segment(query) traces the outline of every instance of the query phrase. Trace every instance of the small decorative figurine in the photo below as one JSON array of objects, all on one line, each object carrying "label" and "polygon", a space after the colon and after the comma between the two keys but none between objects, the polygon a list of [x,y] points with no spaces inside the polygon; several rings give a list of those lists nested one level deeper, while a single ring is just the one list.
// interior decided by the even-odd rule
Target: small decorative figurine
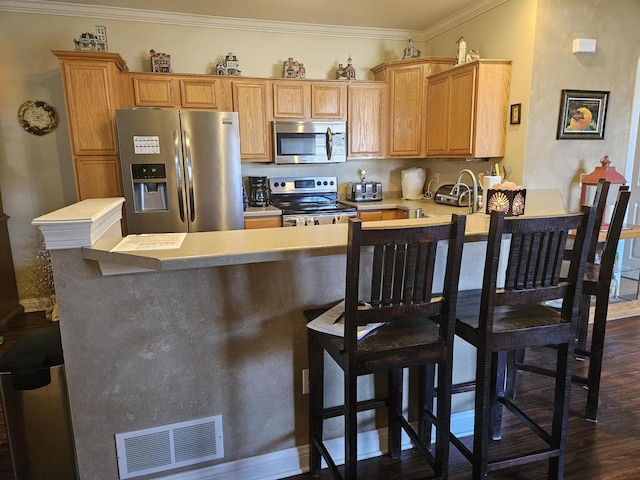
[{"label": "small decorative figurine", "polygon": [[75,50],[86,51],[107,51],[107,41],[106,26],[100,25],[96,25],[96,33],[84,32],[76,39],[74,39]]},{"label": "small decorative figurine", "polygon": [[150,53],[152,72],[157,73],[172,73],[171,60],[171,55],[164,53],[156,52],[152,48],[149,53]]},{"label": "small decorative figurine", "polygon": [[283,78],[306,78],[306,70],[303,63],[296,61],[291,57],[289,57],[288,60],[283,62]]},{"label": "small decorative figurine", "polygon": [[421,51],[417,49],[413,41],[412,36],[410,36],[408,42],[407,47],[404,49],[403,54],[403,58],[401,59],[415,58],[419,58],[421,55]]},{"label": "small decorative figurine", "polygon": [[216,75],[240,76],[241,72],[238,67],[239,67],[239,62],[237,58],[233,53],[229,52],[225,57],[225,61],[218,61],[216,68]]},{"label": "small decorative figurine", "polygon": [[466,62],[464,63],[469,63],[480,59],[479,51],[471,49],[466,55]]},{"label": "small decorative figurine", "polygon": [[343,66],[343,64],[339,64],[336,73],[336,79],[343,79],[352,80],[356,78],[356,74],[355,69],[352,64],[351,56],[349,56],[346,67]]},{"label": "small decorative figurine", "polygon": [[465,64],[466,60],[466,51],[467,45],[466,41],[464,37],[460,37],[456,43],[457,47],[457,58],[456,65],[460,65]]}]

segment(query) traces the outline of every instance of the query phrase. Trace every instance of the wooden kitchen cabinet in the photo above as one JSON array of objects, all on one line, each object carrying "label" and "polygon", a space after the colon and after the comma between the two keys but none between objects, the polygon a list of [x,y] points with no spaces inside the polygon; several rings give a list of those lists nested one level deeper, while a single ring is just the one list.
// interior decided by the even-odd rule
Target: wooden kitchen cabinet
[{"label": "wooden kitchen cabinet", "polygon": [[390,62],[376,66],[372,70],[375,80],[386,80],[388,84],[388,115],[389,121],[387,147],[387,152],[390,157],[401,157],[405,158],[418,157],[423,157],[425,152],[423,121],[425,109],[425,81],[426,77],[435,73],[450,69],[455,64],[455,59],[442,57],[421,57],[421,58]]},{"label": "wooden kitchen cabinet", "polygon": [[[119,72],[128,70],[124,61],[118,54],[104,52],[67,51],[52,51],[60,59],[69,131],[78,202],[87,198],[110,197],[121,195],[121,187],[115,119],[115,110],[129,106],[127,95],[128,91]],[[97,158],[101,160],[97,163],[92,162]]]},{"label": "wooden kitchen cabinet", "polygon": [[347,84],[343,83],[327,82],[314,82],[310,84],[311,92],[311,118],[318,119],[335,119],[346,120],[347,106]]},{"label": "wooden kitchen cabinet", "polygon": [[269,82],[265,80],[234,80],[232,85],[233,95],[233,110],[238,112],[239,120],[241,157],[242,161],[259,162],[269,162],[271,158],[270,113],[271,97],[269,91]]},{"label": "wooden kitchen cabinet", "polygon": [[231,111],[233,107],[231,92],[231,79],[227,78],[220,78],[189,77],[178,79],[180,90],[181,107],[188,109],[200,109],[224,111]]},{"label": "wooden kitchen cabinet", "polygon": [[272,83],[273,93],[273,117],[284,119],[296,119],[303,120],[309,117],[309,84],[303,80],[292,80],[290,81],[275,81]]},{"label": "wooden kitchen cabinet", "polygon": [[232,110],[231,89],[231,80],[226,78],[211,78],[211,76],[185,76],[155,73],[138,73],[130,75],[133,86],[134,98],[134,106],[216,110],[221,111],[228,111]]},{"label": "wooden kitchen cabinet", "polygon": [[432,157],[469,158],[504,157],[511,65],[511,61],[495,60],[480,60],[428,77],[427,82],[426,135],[426,155]]},{"label": "wooden kitchen cabinet", "polygon": [[273,216],[255,217],[246,217],[244,220],[244,229],[271,228],[282,227],[282,215]]},{"label": "wooden kitchen cabinet", "polygon": [[385,158],[387,101],[387,87],[385,82],[372,82],[370,83],[352,83],[348,85],[347,93],[348,103],[347,109],[348,149],[348,158]]},{"label": "wooden kitchen cabinet", "polygon": [[76,158],[75,165],[77,177],[82,180],[78,186],[78,196],[80,200],[91,198],[100,198],[117,197],[122,196],[121,176],[119,160],[119,156],[115,155],[108,155],[106,156],[84,156]]},{"label": "wooden kitchen cabinet", "polygon": [[303,80],[283,80],[273,82],[273,117],[277,119],[305,120],[312,119],[335,119],[346,120],[347,84],[339,82],[315,82]]},{"label": "wooden kitchen cabinet", "polygon": [[173,77],[165,74],[150,73],[148,74],[134,74],[132,77],[134,96],[134,102],[135,106],[144,107],[164,107],[173,108],[177,106],[178,100],[175,90]]},{"label": "wooden kitchen cabinet", "polygon": [[393,220],[401,218],[406,218],[406,213],[402,216],[401,210],[395,209],[381,209],[377,210],[368,210],[358,211],[358,218],[363,221],[374,221],[389,220]]}]

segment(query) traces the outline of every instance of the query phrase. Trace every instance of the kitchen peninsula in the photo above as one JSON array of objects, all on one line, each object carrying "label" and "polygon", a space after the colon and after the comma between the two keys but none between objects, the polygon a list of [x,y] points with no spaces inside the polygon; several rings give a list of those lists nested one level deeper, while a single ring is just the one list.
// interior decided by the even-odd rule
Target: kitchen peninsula
[{"label": "kitchen peninsula", "polygon": [[[32,223],[41,229],[51,254],[60,314],[60,324],[79,474],[81,479],[112,479],[118,476],[118,458],[113,435],[221,415],[220,447],[225,450],[221,459],[197,464],[170,464],[170,473],[198,470],[198,478],[230,478],[231,472],[244,478],[258,478],[271,472],[275,479],[301,472],[307,465],[307,397],[303,395],[302,370],[307,368],[306,329],[302,310],[332,303],[343,297],[347,224],[316,226],[312,228],[277,228],[188,234],[179,249],[138,252],[110,252],[121,239],[120,220],[122,198],[90,199],[35,219]],[[488,215],[469,215],[460,288],[480,287],[485,244],[479,240],[488,230]],[[462,345],[456,348],[456,379],[462,381],[473,376],[473,353]],[[385,432],[373,418],[367,433],[370,455],[377,455]],[[454,406],[454,421],[464,422],[471,406],[463,401]],[[447,217],[392,221],[396,224],[438,222]],[[326,428],[329,439],[341,428],[338,422]],[[327,388],[328,402],[340,393]],[[372,391],[375,383],[372,378],[362,389]],[[328,366],[328,375],[338,373]]]}]

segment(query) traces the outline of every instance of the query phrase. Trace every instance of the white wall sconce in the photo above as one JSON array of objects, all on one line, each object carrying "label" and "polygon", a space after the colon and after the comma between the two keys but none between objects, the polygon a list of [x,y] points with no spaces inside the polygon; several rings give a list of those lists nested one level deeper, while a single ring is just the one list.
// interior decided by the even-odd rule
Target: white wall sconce
[{"label": "white wall sconce", "polygon": [[572,53],[594,53],[596,50],[596,39],[574,39],[572,47]]}]

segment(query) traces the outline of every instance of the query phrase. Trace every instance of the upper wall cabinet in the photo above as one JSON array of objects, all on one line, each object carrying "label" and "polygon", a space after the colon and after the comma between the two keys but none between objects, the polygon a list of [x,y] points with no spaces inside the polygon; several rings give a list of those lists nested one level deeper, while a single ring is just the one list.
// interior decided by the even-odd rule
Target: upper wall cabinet
[{"label": "upper wall cabinet", "polygon": [[115,119],[115,109],[130,106],[127,98],[130,93],[122,79],[120,72],[127,69],[125,62],[118,54],[103,52],[65,51],[53,51],[61,63],[61,67],[72,155],[72,162],[76,185],[77,201],[92,198],[122,196]]},{"label": "upper wall cabinet", "polygon": [[387,116],[387,88],[386,83],[380,82],[363,83],[355,82],[349,84],[347,90],[348,105],[347,109],[348,149],[348,158],[385,158],[385,153]]},{"label": "upper wall cabinet", "polygon": [[60,59],[72,150],[75,155],[117,154],[118,150],[114,119],[116,110],[121,103],[118,72],[127,68],[119,54],[75,51],[54,51],[53,53]]},{"label": "upper wall cabinet", "polygon": [[311,92],[311,117],[315,119],[339,119],[346,120],[347,94],[347,84],[343,83],[330,82],[313,82],[310,84]]},{"label": "upper wall cabinet", "polygon": [[423,57],[421,58],[392,62],[379,65],[372,69],[376,80],[385,80],[388,84],[389,127],[387,147],[389,156],[407,158],[424,156],[425,152],[423,121],[425,110],[425,82],[427,76],[449,69],[453,66],[455,59],[438,57]]},{"label": "upper wall cabinet", "polygon": [[427,82],[426,135],[426,154],[430,157],[459,158],[480,158],[504,156],[511,65],[511,61],[495,60],[480,60],[428,77]]},{"label": "upper wall cabinet", "polygon": [[280,119],[302,120],[309,119],[346,119],[346,84],[338,82],[321,82],[301,80],[272,81],[273,95],[273,118]]},{"label": "upper wall cabinet", "polygon": [[268,81],[259,79],[247,80],[235,79],[232,84],[233,94],[233,103],[234,111],[238,112],[239,121],[241,157],[243,161],[258,162],[270,162],[270,117],[271,99]]},{"label": "upper wall cabinet", "polygon": [[231,80],[227,78],[211,78],[211,76],[184,76],[168,74],[148,73],[137,73],[131,75],[135,106],[217,110],[227,111],[232,109],[231,90]]}]

